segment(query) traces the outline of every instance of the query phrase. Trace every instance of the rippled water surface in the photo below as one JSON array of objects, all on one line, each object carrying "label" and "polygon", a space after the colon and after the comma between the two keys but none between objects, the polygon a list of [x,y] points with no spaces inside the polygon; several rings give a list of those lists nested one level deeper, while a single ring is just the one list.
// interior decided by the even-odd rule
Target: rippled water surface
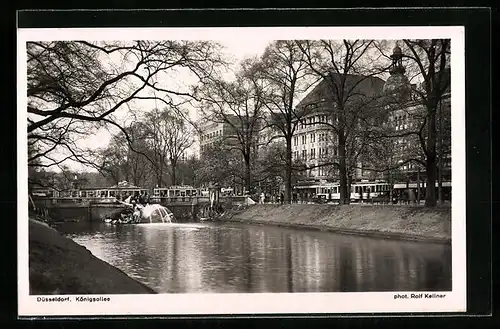
[{"label": "rippled water surface", "polygon": [[332,233],[243,224],[190,223],[124,225],[118,226],[107,224],[83,224],[65,223],[59,230],[88,249],[96,256],[119,268],[132,277],[146,284],[161,293],[191,293],[208,292],[217,293],[238,292],[242,293],[257,292],[345,292],[368,291],[442,291],[451,290],[451,247],[447,245],[407,242],[338,235]]}]

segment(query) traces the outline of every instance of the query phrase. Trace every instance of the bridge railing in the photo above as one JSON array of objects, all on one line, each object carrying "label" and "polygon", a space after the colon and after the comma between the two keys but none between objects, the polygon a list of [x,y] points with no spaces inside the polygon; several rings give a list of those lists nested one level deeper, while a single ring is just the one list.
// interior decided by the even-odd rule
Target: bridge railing
[{"label": "bridge railing", "polygon": [[[181,204],[183,203],[188,204],[206,204],[210,203],[210,198],[207,196],[192,196],[164,197],[154,196],[156,197],[151,197],[150,202],[153,203],[166,204],[164,205],[173,204]],[[242,203],[246,202],[247,196],[219,196],[219,202],[224,203],[228,202],[235,203]]]},{"label": "bridge railing", "polygon": [[[40,197],[38,198],[34,198],[34,203],[39,207],[49,207],[56,204],[108,204],[106,203],[112,204],[116,203],[116,198],[88,197]],[[150,198],[149,203],[156,203],[165,205],[172,204],[206,204],[210,203],[210,198],[207,196],[190,196],[164,197],[154,196]],[[219,202],[224,203],[230,202],[234,204],[245,203],[247,198],[246,196],[219,196]]]},{"label": "bridge railing", "polygon": [[150,202],[152,203],[167,204],[176,204],[183,203],[188,204],[205,203],[209,203],[210,201],[209,197],[201,196],[183,196],[171,197],[159,196],[155,196],[150,198]]},{"label": "bridge railing", "polygon": [[112,198],[87,197],[86,197],[46,197],[42,198],[33,198],[35,204],[39,206],[48,206],[56,204],[78,204],[87,203],[91,204],[100,203],[109,203],[111,204],[116,202],[116,199]]}]

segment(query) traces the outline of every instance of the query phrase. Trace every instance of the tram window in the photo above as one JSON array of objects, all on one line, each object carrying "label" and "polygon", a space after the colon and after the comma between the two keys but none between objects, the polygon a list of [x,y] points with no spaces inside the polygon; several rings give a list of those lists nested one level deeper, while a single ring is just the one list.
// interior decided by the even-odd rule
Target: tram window
[{"label": "tram window", "polygon": [[191,191],[190,190],[186,190],[186,196],[190,196],[191,195]]},{"label": "tram window", "polygon": [[179,190],[175,190],[175,196],[180,196],[180,191]]}]

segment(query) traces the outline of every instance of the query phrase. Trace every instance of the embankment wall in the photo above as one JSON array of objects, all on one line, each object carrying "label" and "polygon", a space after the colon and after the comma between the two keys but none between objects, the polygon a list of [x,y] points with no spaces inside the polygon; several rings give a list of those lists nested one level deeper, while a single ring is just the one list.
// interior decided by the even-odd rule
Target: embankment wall
[{"label": "embankment wall", "polygon": [[451,207],[440,207],[432,208],[390,205],[328,205],[292,204],[290,205],[254,205],[225,218],[224,220],[240,222],[286,226],[325,230],[346,234],[354,234],[398,239],[445,243],[451,243]]}]

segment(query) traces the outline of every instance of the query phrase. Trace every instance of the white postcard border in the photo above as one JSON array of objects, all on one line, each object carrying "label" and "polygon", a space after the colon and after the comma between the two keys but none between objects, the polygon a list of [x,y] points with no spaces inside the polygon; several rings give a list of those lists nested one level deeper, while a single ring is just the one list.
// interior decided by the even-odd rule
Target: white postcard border
[{"label": "white postcard border", "polygon": [[[466,203],[465,152],[465,45],[464,26],[406,27],[291,27],[231,28],[112,28],[72,29],[18,29],[17,59],[18,119],[17,153],[18,169],[18,308],[19,316],[126,315],[252,314],[287,313],[295,314],[308,313],[366,313],[395,312],[466,312],[466,232],[465,207]],[[27,118],[26,75],[26,40],[125,40],[202,39],[219,40],[234,38],[258,39],[259,35],[277,39],[327,39],[354,38],[377,39],[427,38],[451,38],[452,95],[452,179],[453,183],[452,214],[452,292],[426,292],[444,294],[445,298],[395,299],[396,294],[417,294],[425,292],[302,293],[204,294],[113,295],[86,296],[60,295],[71,298],[71,302],[38,302],[39,296],[29,296],[28,241],[27,140],[26,127]],[[78,297],[99,297],[110,298],[105,302],[77,301]],[[43,296],[51,298],[59,296]]]}]

